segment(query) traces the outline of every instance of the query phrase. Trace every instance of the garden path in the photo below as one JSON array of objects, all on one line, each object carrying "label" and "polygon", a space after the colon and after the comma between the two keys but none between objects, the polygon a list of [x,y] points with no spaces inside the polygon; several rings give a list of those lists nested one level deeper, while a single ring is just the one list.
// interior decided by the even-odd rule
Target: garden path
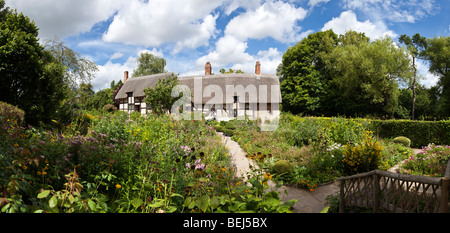
[{"label": "garden path", "polygon": [[[298,188],[291,186],[284,186],[277,188],[273,182],[269,182],[269,191],[275,190],[279,192],[282,201],[287,201],[293,199],[299,200],[294,206],[292,211],[295,213],[318,213],[328,206],[326,206],[326,197],[330,195],[337,194],[340,190],[338,182],[333,182],[319,186],[316,192],[311,192],[305,189]],[[238,143],[234,141],[229,137],[220,132],[218,132],[221,138],[222,142],[229,150],[230,155],[234,158],[236,167],[236,176],[242,176],[246,180],[246,174],[251,171],[250,165],[251,166],[257,167],[257,165],[247,158],[245,153]],[[394,172],[400,165],[401,163],[388,170]],[[416,155],[421,149],[413,149]]]},{"label": "garden path", "polygon": [[[293,207],[293,213],[318,213],[325,208],[325,198],[329,195],[337,193],[339,190],[338,184],[334,182],[326,185],[319,186],[317,191],[313,192],[290,186],[284,186],[277,188],[273,181],[269,183],[269,191],[276,190],[280,193],[280,197],[282,201],[287,201],[293,199],[299,200]],[[258,166],[245,156],[246,154],[237,142],[233,141],[230,137],[224,135],[220,132],[217,133],[221,136],[222,143],[229,149],[230,155],[234,158],[236,167],[236,176],[243,176],[246,180],[246,173],[251,172],[250,165],[256,167]]]}]

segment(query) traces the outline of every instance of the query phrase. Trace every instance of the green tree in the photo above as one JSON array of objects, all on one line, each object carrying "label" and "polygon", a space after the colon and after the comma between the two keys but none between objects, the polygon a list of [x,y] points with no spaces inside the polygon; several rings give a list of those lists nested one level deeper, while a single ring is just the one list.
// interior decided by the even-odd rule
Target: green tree
[{"label": "green tree", "polygon": [[95,93],[92,89],[93,87],[91,83],[81,83],[78,88],[77,93],[78,102],[82,104],[86,103],[87,100],[95,94]]},{"label": "green tree", "polygon": [[10,11],[9,7],[5,7],[5,2],[4,0],[0,0],[0,21],[4,21],[5,20],[7,15],[11,13],[11,9]]},{"label": "green tree", "polygon": [[162,78],[158,80],[156,86],[145,89],[145,101],[148,106],[150,106],[153,112],[159,115],[166,113],[168,111],[170,111],[172,106],[178,98],[174,98],[171,96],[173,88],[178,85],[178,81],[177,76],[173,75],[166,78]]},{"label": "green tree", "polygon": [[424,57],[424,59],[428,60],[430,64],[429,71],[436,75],[440,77],[438,85],[441,89],[439,101],[438,106],[438,113],[442,116],[446,117],[450,116],[450,51],[450,36],[440,36],[442,37],[427,38],[427,45],[425,49],[421,51],[420,55]]},{"label": "green tree", "polygon": [[[418,83],[415,89],[416,94],[416,98],[415,109],[416,119],[426,119],[430,117],[434,116],[434,110],[435,106],[432,100],[432,97],[429,89],[419,84]],[[408,115],[402,116],[396,116],[402,118],[410,118],[412,109],[411,103],[413,98],[413,93],[411,89],[407,88],[408,89],[400,89],[399,100],[399,106],[407,111]]]},{"label": "green tree", "polygon": [[155,74],[167,72],[166,71],[165,69],[166,63],[165,59],[162,58],[154,55],[150,53],[141,53],[138,59],[137,58],[138,66],[133,72],[132,77],[136,77]]},{"label": "green tree", "polygon": [[112,92],[111,89],[107,88],[107,89],[100,90],[98,91],[89,98],[86,101],[86,109],[91,110],[102,110],[105,105],[108,104],[114,104],[114,102],[111,96]]},{"label": "green tree", "polygon": [[66,46],[65,43],[56,39],[47,39],[44,43],[45,49],[59,62],[65,67],[64,79],[64,83],[73,90],[77,89],[77,82],[85,83],[89,83],[92,79],[98,70],[97,64],[93,62],[86,58],[81,57],[79,53]]},{"label": "green tree", "polygon": [[238,69],[239,70],[234,70],[230,68],[227,72],[226,70],[222,68],[219,72],[222,74],[238,73],[244,73],[242,70]]},{"label": "green tree", "polygon": [[412,67],[414,70],[414,76],[412,86],[412,109],[411,113],[412,119],[413,121],[415,118],[415,111],[416,95],[416,91],[415,86],[416,88],[417,73],[417,69],[415,65],[415,61],[419,54],[419,50],[426,48],[426,38],[419,35],[421,34],[417,33],[412,37],[412,39],[408,36],[404,34],[400,36],[399,41],[400,43],[405,45],[407,47],[407,51],[409,52],[412,57]]},{"label": "green tree", "polygon": [[330,53],[338,43],[338,36],[331,30],[312,33],[292,47],[289,47],[283,55],[282,62],[277,69],[277,73],[280,78],[280,87],[283,100],[283,111],[288,111],[295,114],[300,113],[317,114],[323,103],[322,97],[326,92],[327,87],[330,76],[327,70],[323,59],[324,55]]},{"label": "green tree", "polygon": [[403,49],[395,46],[391,38],[387,37],[371,42],[363,41],[359,43],[342,44],[335,49],[327,58],[328,65],[333,72],[334,96],[337,111],[342,108],[346,112],[337,112],[343,114],[373,114],[393,117],[398,105],[398,87],[400,82],[408,83],[411,76],[409,58]]},{"label": "green tree", "polygon": [[11,104],[17,106],[25,111],[25,121],[30,124],[36,125],[40,123],[49,123],[54,116],[60,100],[64,98],[64,91],[61,87],[63,83],[64,67],[49,53],[39,44],[38,35],[38,29],[32,21],[21,13],[15,12],[7,13],[0,22],[0,81],[3,85],[0,85],[0,100]]}]

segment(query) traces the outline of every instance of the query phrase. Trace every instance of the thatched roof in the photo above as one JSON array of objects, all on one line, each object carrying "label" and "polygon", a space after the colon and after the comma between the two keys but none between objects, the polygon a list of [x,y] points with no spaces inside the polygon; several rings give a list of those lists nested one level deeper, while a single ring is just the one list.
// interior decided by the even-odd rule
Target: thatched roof
[{"label": "thatched roof", "polygon": [[[276,102],[281,103],[280,83],[277,76],[270,74],[259,74],[261,75],[251,74],[234,73],[230,74],[203,75],[193,76],[178,77],[179,84],[188,86],[191,91],[193,103],[208,103],[212,104],[219,103],[234,103],[234,96],[245,95],[245,101],[239,96],[239,102],[252,103],[267,103]],[[164,78],[173,75],[173,73],[160,74],[133,78],[127,80],[116,96],[116,99],[127,98],[127,92],[133,92],[133,97],[140,97],[145,95],[144,89],[154,86],[160,78]],[[274,99],[272,99],[272,95],[276,95]],[[220,93],[222,93],[222,98],[219,97]],[[202,98],[198,98],[202,93]],[[205,95],[211,95],[208,97]]]},{"label": "thatched roof", "polygon": [[148,87],[152,87],[156,85],[157,81],[162,78],[166,78],[176,74],[173,73],[163,73],[159,74],[151,75],[146,76],[130,78],[125,82],[117,94],[115,98],[116,99],[120,99],[127,98],[127,93],[129,92],[133,92],[133,97],[144,97],[145,95],[144,90],[148,88]]}]

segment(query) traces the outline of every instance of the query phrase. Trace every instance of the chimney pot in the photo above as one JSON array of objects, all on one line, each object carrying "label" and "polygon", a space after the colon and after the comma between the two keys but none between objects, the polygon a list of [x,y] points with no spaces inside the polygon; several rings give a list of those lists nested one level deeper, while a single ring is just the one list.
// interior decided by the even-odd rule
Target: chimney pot
[{"label": "chimney pot", "polygon": [[124,83],[127,81],[128,77],[128,71],[124,71]]},{"label": "chimney pot", "polygon": [[257,61],[255,67],[255,71],[256,75],[260,75],[261,71],[260,73],[260,66],[261,66],[259,61]]},{"label": "chimney pot", "polygon": [[205,75],[211,75],[212,71],[212,68],[210,62],[207,62],[205,65]]}]

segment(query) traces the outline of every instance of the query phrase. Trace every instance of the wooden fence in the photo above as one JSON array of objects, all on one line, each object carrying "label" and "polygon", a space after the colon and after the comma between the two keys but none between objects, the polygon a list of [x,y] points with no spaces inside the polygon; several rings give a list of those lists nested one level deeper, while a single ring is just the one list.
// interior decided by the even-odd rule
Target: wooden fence
[{"label": "wooden fence", "polygon": [[379,212],[383,209],[392,212],[401,213],[405,212],[428,213],[445,213],[449,212],[449,195],[450,173],[450,161],[449,159],[444,177],[431,177],[401,174],[378,170],[375,170],[365,173],[339,178],[340,184],[340,201],[339,212],[343,214],[345,206],[373,208],[373,212]]}]

